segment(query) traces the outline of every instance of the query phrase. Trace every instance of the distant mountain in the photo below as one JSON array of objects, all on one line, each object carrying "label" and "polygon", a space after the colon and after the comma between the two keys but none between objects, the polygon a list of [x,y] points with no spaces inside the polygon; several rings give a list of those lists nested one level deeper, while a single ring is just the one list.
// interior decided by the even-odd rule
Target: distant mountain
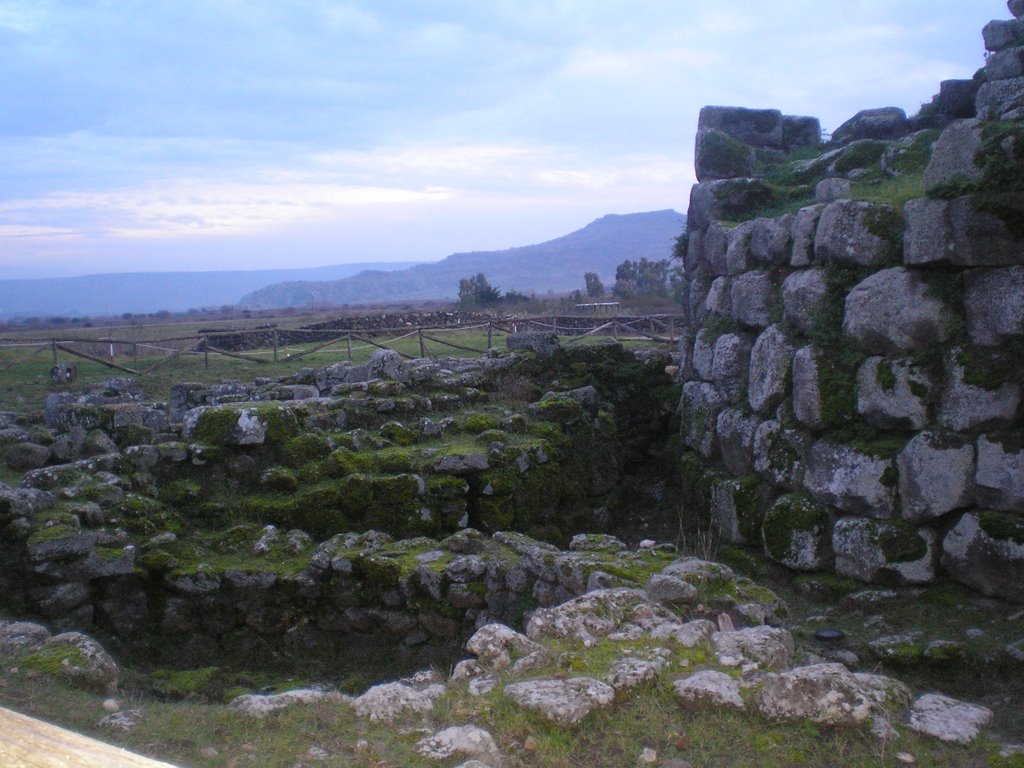
[{"label": "distant mountain", "polygon": [[33,316],[76,316],[119,315],[125,313],[150,313],[162,310],[175,312],[198,308],[233,305],[242,293],[285,280],[335,280],[360,273],[373,266],[376,270],[405,269],[419,262],[410,261],[381,264],[357,263],[313,268],[241,271],[130,273],[101,274],[64,278],[0,280],[0,319]]},{"label": "distant mountain", "polygon": [[254,309],[281,308],[323,303],[336,305],[395,300],[419,300],[457,297],[459,279],[483,272],[491,284],[503,291],[515,290],[525,293],[565,292],[584,288],[584,272],[594,271],[609,285],[613,281],[616,266],[626,259],[637,260],[643,257],[652,260],[669,258],[674,241],[683,231],[685,216],[671,210],[605,216],[572,233],[544,243],[498,251],[453,254],[439,262],[423,264],[397,271],[368,270],[354,276],[328,282],[295,281],[271,285],[243,296],[238,303]]}]

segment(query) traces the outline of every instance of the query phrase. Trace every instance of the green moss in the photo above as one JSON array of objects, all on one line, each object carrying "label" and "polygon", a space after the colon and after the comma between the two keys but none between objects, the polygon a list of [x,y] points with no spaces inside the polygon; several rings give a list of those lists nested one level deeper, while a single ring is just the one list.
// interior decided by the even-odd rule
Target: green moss
[{"label": "green moss", "polygon": [[331,452],[330,443],[326,436],[319,434],[307,433],[292,438],[284,442],[280,449],[282,462],[289,468],[296,469],[315,461],[325,458]]},{"label": "green moss", "polygon": [[261,478],[263,485],[269,489],[281,493],[290,493],[295,491],[298,486],[298,479],[293,471],[284,467],[272,467],[265,472]]},{"label": "green moss", "polygon": [[200,414],[194,431],[194,435],[197,441],[214,445],[223,445],[228,443],[231,434],[238,422],[238,413],[236,409],[227,407],[215,407],[205,410]]},{"label": "green moss", "polygon": [[1024,353],[1024,344],[1009,344],[1004,350],[989,350],[965,345],[956,349],[955,360],[962,367],[964,383],[990,391],[995,391],[1007,384],[1024,384],[1024,366],[1019,365]]},{"label": "green moss", "polygon": [[66,674],[69,667],[86,667],[89,663],[88,657],[75,645],[68,643],[53,643],[19,659],[19,664],[23,667],[50,675],[59,676]]},{"label": "green moss", "polygon": [[896,387],[897,379],[891,363],[885,359],[881,359],[876,364],[875,374],[877,382],[882,390],[889,393],[893,393]]},{"label": "green moss", "polygon": [[223,695],[225,680],[224,672],[219,667],[204,667],[204,668],[185,670],[156,670],[149,676],[155,692],[177,699],[197,699],[219,700]]},{"label": "green moss", "polygon": [[346,447],[340,447],[330,453],[325,462],[325,473],[329,476],[337,477],[357,473],[372,471],[374,463],[372,454],[358,452]]},{"label": "green moss", "polygon": [[500,419],[493,415],[484,413],[473,413],[466,416],[463,420],[461,426],[462,431],[471,434],[477,434],[489,430],[495,430],[500,429],[501,425]]},{"label": "green moss", "polygon": [[739,531],[746,541],[756,541],[759,536],[764,513],[764,491],[760,477],[752,473],[733,481],[732,498],[736,512]]},{"label": "green moss", "polygon": [[902,176],[911,174],[922,173],[926,168],[930,160],[933,146],[941,132],[935,129],[929,129],[917,133],[908,144],[897,149],[895,157],[888,164],[892,172]]},{"label": "green moss", "polygon": [[827,512],[822,506],[803,494],[789,494],[781,497],[776,501],[765,515],[762,529],[765,551],[773,559],[779,562],[791,561],[797,554],[792,550],[796,540],[795,533],[810,532],[819,535],[826,529],[828,522]]},{"label": "green moss", "polygon": [[835,170],[841,174],[845,174],[852,170],[866,168],[877,165],[885,151],[887,144],[881,141],[863,140],[850,145],[834,162]]},{"label": "green moss", "polygon": [[196,481],[181,479],[164,484],[160,490],[160,499],[163,503],[180,508],[193,506],[203,499],[203,489]]},{"label": "green moss", "polygon": [[1010,541],[1017,545],[1024,545],[1024,518],[1015,515],[985,510],[976,513],[981,528],[989,537],[1001,541]]},{"label": "green moss", "polygon": [[113,510],[119,523],[130,532],[143,535],[151,535],[167,531],[177,533],[181,532],[181,521],[173,511],[158,501],[147,496],[136,494],[127,494],[123,501],[117,504]]},{"label": "green moss", "polygon": [[398,421],[390,421],[381,426],[380,431],[381,436],[395,445],[402,446],[412,445],[418,441],[418,436],[416,432],[410,429]]},{"label": "green moss", "polygon": [[927,555],[928,549],[927,544],[923,537],[919,534],[916,527],[905,521],[897,519],[882,521],[873,521],[871,532],[874,543],[879,546],[887,561],[891,563],[911,562],[919,560]]},{"label": "green moss", "polygon": [[705,169],[712,170],[718,178],[748,177],[752,171],[752,156],[751,147],[721,131],[709,129],[700,136],[697,161]]}]

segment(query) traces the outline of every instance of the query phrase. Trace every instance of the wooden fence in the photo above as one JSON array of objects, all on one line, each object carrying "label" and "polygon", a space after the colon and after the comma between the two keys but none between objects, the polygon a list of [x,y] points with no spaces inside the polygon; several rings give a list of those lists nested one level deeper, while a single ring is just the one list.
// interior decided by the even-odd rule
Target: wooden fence
[{"label": "wooden fence", "polygon": [[[91,338],[54,337],[46,341],[23,342],[0,339],[0,349],[27,349],[26,353],[0,365],[0,373],[50,351],[55,369],[62,355],[83,359],[134,376],[146,376],[184,356],[202,356],[206,369],[212,354],[259,364],[290,362],[344,343],[344,356],[351,362],[354,351],[367,348],[392,349],[408,360],[415,356],[394,347],[398,342],[414,338],[418,341],[419,357],[432,357],[428,343],[476,354],[485,354],[493,345],[495,335],[537,331],[553,333],[561,337],[569,337],[568,345],[590,337],[605,336],[618,340],[641,339],[657,343],[675,344],[678,317],[673,315],[652,315],[641,317],[615,317],[607,320],[569,316],[493,320],[483,323],[407,328],[375,328],[371,330],[303,329],[286,330],[271,326],[202,332],[195,335],[145,340],[130,340],[111,337]],[[471,332],[486,333],[486,347],[482,348],[444,338],[443,334]],[[289,352],[282,340],[297,337],[311,347]],[[260,340],[255,349],[237,349],[239,336]],[[142,368],[139,360],[155,356],[160,358]],[[218,344],[218,339],[230,340],[230,344]]]}]

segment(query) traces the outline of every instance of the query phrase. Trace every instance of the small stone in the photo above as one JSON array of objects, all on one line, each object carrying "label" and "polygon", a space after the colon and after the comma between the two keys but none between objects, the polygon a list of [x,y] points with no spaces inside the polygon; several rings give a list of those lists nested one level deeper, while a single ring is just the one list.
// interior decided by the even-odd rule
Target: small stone
[{"label": "small stone", "polygon": [[993,716],[993,712],[987,708],[963,702],[938,694],[927,694],[914,701],[909,714],[908,727],[912,730],[932,736],[947,742],[962,744],[969,744],[977,738],[981,730],[989,723]]},{"label": "small stone", "polygon": [[658,759],[657,752],[650,748],[645,747],[642,751],[638,759],[638,760],[641,765],[653,765],[657,763]]},{"label": "small stone", "polygon": [[915,756],[906,752],[900,752],[895,754],[895,759],[899,764],[911,766],[916,765],[917,761]]},{"label": "small stone", "polygon": [[125,710],[112,713],[98,722],[100,727],[115,731],[119,731],[123,733],[128,733],[135,729],[143,720],[143,713],[139,710]]},{"label": "small stone", "polygon": [[523,749],[531,752],[536,751],[539,745],[537,739],[531,735],[526,738],[523,744]]},{"label": "small stone", "polygon": [[204,759],[209,760],[215,758],[220,754],[217,748],[211,746],[207,746],[200,749],[200,756]]},{"label": "small stone", "polygon": [[119,711],[120,707],[120,703],[116,699],[108,698],[103,701],[102,705],[104,710],[111,713]]},{"label": "small stone", "polygon": [[309,759],[320,761],[329,759],[331,753],[315,745],[309,748],[306,753],[306,757]]}]

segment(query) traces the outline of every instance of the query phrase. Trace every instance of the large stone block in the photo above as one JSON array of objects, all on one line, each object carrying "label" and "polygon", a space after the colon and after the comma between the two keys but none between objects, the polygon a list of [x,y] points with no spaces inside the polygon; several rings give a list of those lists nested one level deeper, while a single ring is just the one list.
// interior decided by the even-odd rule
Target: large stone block
[{"label": "large stone block", "polygon": [[720,130],[699,126],[696,137],[694,163],[696,176],[699,182],[738,178],[753,177],[756,161],[756,153],[752,147]]},{"label": "large stone block", "polygon": [[879,518],[891,517],[895,508],[895,493],[898,476],[892,459],[863,452],[854,447],[822,439],[813,444],[809,452],[803,484],[807,491],[819,502],[835,507],[847,513]]},{"label": "large stone block", "polygon": [[779,266],[787,264],[791,258],[792,244],[792,229],[795,217],[790,213],[776,218],[764,218],[755,220],[750,240],[750,254],[755,263],[765,266]]},{"label": "large stone block", "polygon": [[767,327],[771,322],[771,314],[777,293],[769,272],[762,270],[755,270],[742,274],[732,280],[731,292],[732,317],[738,322],[749,327],[760,328]]},{"label": "large stone block", "polygon": [[705,309],[707,313],[715,314],[723,316],[730,316],[732,308],[732,295],[731,290],[732,282],[732,278],[721,276],[714,279],[711,284],[705,300]]},{"label": "large stone block", "polygon": [[758,336],[749,354],[749,378],[748,399],[751,407],[755,412],[763,413],[780,404],[786,395],[787,383],[792,362],[793,348],[777,325],[772,325]]},{"label": "large stone block", "polygon": [[[1024,338],[1024,266],[1015,266],[1003,269],[990,269],[970,270],[964,277],[965,290],[964,303],[968,329],[973,343],[982,346],[996,346],[1012,340]],[[1024,242],[1020,249],[1024,255]]]},{"label": "large stone block", "polygon": [[714,348],[716,340],[707,329],[702,329],[697,332],[694,342],[692,357],[692,363],[694,371],[700,379],[709,382],[713,381]]},{"label": "large stone block", "polygon": [[821,215],[816,232],[814,248],[816,260],[857,267],[881,266],[894,260],[900,252],[903,224],[898,211],[891,206],[863,201],[839,200],[827,205]]},{"label": "large stone block", "polygon": [[707,274],[716,275],[723,275],[727,274],[725,257],[729,239],[730,230],[716,222],[712,224],[705,230],[702,245],[702,264]]},{"label": "large stone block", "polygon": [[775,149],[783,149],[783,133],[784,123],[782,113],[778,110],[720,106],[705,106],[700,111],[698,119],[698,130],[718,130],[747,145]]},{"label": "large stone block", "polygon": [[988,57],[985,68],[986,76],[988,81],[1004,80],[1024,76],[1024,45],[997,52]]},{"label": "large stone block", "polygon": [[866,278],[853,288],[846,297],[843,330],[868,354],[895,354],[912,352],[930,344],[946,341],[949,335],[950,308],[929,290],[929,286],[922,276],[901,267],[894,267],[877,272]]},{"label": "large stone block", "polygon": [[897,139],[907,134],[910,130],[910,124],[904,110],[896,107],[879,108],[862,110],[841,125],[833,132],[832,137],[833,142],[844,144],[860,139],[892,140]]},{"label": "large stone block", "polygon": [[1020,385],[1009,382],[988,388],[969,383],[962,363],[971,357],[954,348],[946,361],[946,383],[939,403],[937,419],[940,425],[950,430],[964,432],[1003,428],[1012,424],[1020,414],[1022,399],[1022,389]]},{"label": "large stone block", "polygon": [[752,339],[748,334],[727,333],[719,337],[715,344],[712,371],[712,376],[719,393],[725,401],[731,404],[737,404],[747,391],[748,373],[750,366]]},{"label": "large stone block", "polygon": [[733,276],[741,274],[752,268],[753,262],[751,251],[751,239],[758,220],[750,220],[741,223],[729,231],[728,244],[725,257],[726,267],[726,273]]},{"label": "large stone block", "polygon": [[811,116],[801,116],[783,115],[783,149],[787,152],[800,148],[818,146],[821,142],[821,127],[819,119]]},{"label": "large stone block", "polygon": [[804,477],[807,451],[810,444],[810,438],[800,430],[784,428],[778,421],[772,420],[759,424],[754,437],[754,469],[762,478],[773,486],[790,490],[800,489]]},{"label": "large stone block", "polygon": [[903,260],[905,264],[914,266],[939,262],[950,262],[957,257],[956,248],[949,211],[950,201],[921,198],[909,201],[904,208],[906,228],[903,244]]},{"label": "large stone block", "polygon": [[734,475],[745,475],[753,470],[753,449],[754,439],[760,420],[755,416],[746,414],[738,408],[727,408],[720,413],[717,419],[717,431],[722,461],[728,471]]},{"label": "large stone block", "polygon": [[977,116],[982,119],[993,120],[1021,120],[1024,116],[1024,77],[1016,77],[1011,79],[996,80],[984,83],[979,90],[976,99]]},{"label": "large stone block", "polygon": [[825,205],[813,205],[800,209],[795,216],[792,228],[792,246],[790,264],[795,267],[801,267],[809,265],[814,260],[814,253],[813,248],[818,224]]},{"label": "large stone block", "polygon": [[823,269],[807,269],[794,272],[783,281],[781,288],[785,320],[806,335],[810,333],[825,306],[828,294],[828,287]]},{"label": "large stone block", "polygon": [[930,432],[923,432],[911,439],[896,458],[899,471],[899,489],[903,518],[911,522],[925,522],[942,516],[952,511],[972,506],[974,499],[975,450],[972,444],[961,437]]},{"label": "large stone block", "polygon": [[726,404],[713,385],[700,382],[688,382],[683,385],[680,407],[683,441],[685,445],[693,449],[705,459],[712,459],[717,453],[718,446],[716,431],[717,417]]},{"label": "large stone block", "polygon": [[976,160],[982,149],[982,123],[976,119],[956,120],[945,128],[933,147],[931,156],[924,175],[925,190],[930,192],[940,185],[953,182],[977,182],[983,177],[983,169]]},{"label": "large stone block", "polygon": [[801,494],[788,494],[777,499],[764,516],[762,524],[762,539],[765,553],[773,560],[795,570],[813,571],[827,569],[831,560],[831,519],[827,509],[822,505]]},{"label": "large stone block", "polygon": [[977,486],[977,499],[979,505],[995,510],[1024,513],[1024,445],[1018,432],[1016,441],[1009,439],[1003,440],[985,435],[980,436],[977,443],[977,470],[975,478]]},{"label": "large stone block", "polygon": [[1012,47],[1024,45],[1024,20],[1018,19],[994,20],[985,25],[982,31],[986,51],[995,52]]},{"label": "large stone block", "polygon": [[857,372],[858,412],[869,424],[880,429],[921,430],[929,423],[929,405],[932,388],[932,383],[926,372],[904,359],[896,360],[879,357],[868,357]]},{"label": "large stone block", "polygon": [[986,594],[1020,602],[1024,601],[1024,520],[1018,516],[988,511],[966,513],[943,540],[942,565],[952,578]]},{"label": "large stone block", "polygon": [[711,484],[709,501],[711,521],[721,538],[726,541],[740,544],[758,541],[767,500],[766,490],[756,475],[748,475],[741,478],[718,479]]},{"label": "large stone block", "polygon": [[793,378],[793,402],[794,418],[803,425],[813,430],[823,430],[828,424],[825,413],[824,400],[826,395],[821,386],[820,374],[821,354],[811,346],[800,348],[794,355],[792,372]]},{"label": "large stone block", "polygon": [[849,517],[838,520],[833,529],[832,545],[835,555],[835,568],[839,574],[870,583],[925,584],[935,580],[936,533],[929,528],[917,528],[903,520],[875,520],[858,517]]},{"label": "large stone block", "polygon": [[694,185],[691,190],[687,219],[688,229],[706,229],[712,222],[741,218],[750,211],[769,203],[773,200],[774,194],[771,188],[764,182],[758,179],[748,178],[704,182]]}]

